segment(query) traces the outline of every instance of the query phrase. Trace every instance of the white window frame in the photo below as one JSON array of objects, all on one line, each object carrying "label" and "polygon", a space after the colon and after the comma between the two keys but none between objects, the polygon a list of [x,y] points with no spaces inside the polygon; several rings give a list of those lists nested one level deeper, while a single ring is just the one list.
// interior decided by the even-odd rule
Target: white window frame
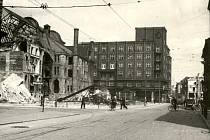
[{"label": "white window frame", "polygon": [[132,68],[133,66],[133,64],[132,63],[128,63],[128,68]]},{"label": "white window frame", "polygon": [[152,49],[151,45],[147,45],[146,47],[146,51],[151,51],[151,47]]},{"label": "white window frame", "polygon": [[137,68],[138,68],[142,67],[142,63],[137,63]]},{"label": "white window frame", "polygon": [[106,64],[101,64],[101,69],[106,69]]},{"label": "white window frame", "polygon": [[119,63],[118,66],[119,68],[123,68],[123,63]]},{"label": "white window frame", "polygon": [[151,59],[151,54],[146,54],[145,58],[147,59]]},{"label": "white window frame", "polygon": [[110,69],[115,69],[115,64],[110,64]]},{"label": "white window frame", "polygon": [[146,67],[149,68],[151,68],[151,63],[146,63]]},{"label": "white window frame", "polygon": [[136,57],[136,59],[142,59],[143,57],[143,55],[141,54],[137,54]]}]

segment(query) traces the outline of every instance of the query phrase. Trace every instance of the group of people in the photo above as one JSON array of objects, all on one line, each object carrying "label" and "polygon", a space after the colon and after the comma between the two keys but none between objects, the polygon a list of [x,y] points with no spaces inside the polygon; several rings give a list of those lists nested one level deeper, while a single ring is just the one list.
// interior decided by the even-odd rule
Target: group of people
[{"label": "group of people", "polygon": [[[116,97],[113,97],[110,102],[110,106],[111,110],[114,110],[115,109],[117,104],[117,100]],[[127,105],[126,107],[126,102],[124,97],[123,97],[119,100],[120,102],[120,109],[124,109],[122,108],[128,109]],[[82,96],[81,103],[81,110],[82,108],[85,109],[85,96]]]}]

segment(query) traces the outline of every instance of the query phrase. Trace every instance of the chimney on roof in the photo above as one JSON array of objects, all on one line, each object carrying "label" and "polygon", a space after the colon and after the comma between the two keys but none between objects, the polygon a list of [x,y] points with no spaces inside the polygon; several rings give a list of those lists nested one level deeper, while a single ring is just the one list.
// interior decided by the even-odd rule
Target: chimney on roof
[{"label": "chimney on roof", "polygon": [[79,30],[80,29],[76,28],[74,30],[74,55],[77,55],[78,53],[78,42]]},{"label": "chimney on roof", "polygon": [[45,26],[44,24],[44,32],[49,35],[50,33],[50,27],[47,23]]}]

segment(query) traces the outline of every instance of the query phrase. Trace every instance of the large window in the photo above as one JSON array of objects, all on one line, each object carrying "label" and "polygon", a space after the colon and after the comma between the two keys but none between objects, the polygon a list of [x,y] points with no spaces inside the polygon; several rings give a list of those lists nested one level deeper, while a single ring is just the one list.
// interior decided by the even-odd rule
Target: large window
[{"label": "large window", "polygon": [[93,74],[95,78],[97,76],[97,72],[95,72]]},{"label": "large window", "polygon": [[73,63],[73,57],[69,57],[68,65],[72,65]]},{"label": "large window", "polygon": [[156,47],[156,52],[159,53],[160,53],[160,47]]},{"label": "large window", "polygon": [[137,77],[141,77],[142,76],[142,72],[141,71],[137,71]]},{"label": "large window", "polygon": [[133,78],[133,71],[128,71],[127,74],[127,76],[131,78],[132,76]]},{"label": "large window", "polygon": [[119,46],[118,50],[120,51],[118,52],[123,52],[124,51],[124,47],[123,46]]},{"label": "large window", "polygon": [[119,60],[123,60],[124,59],[124,55],[119,55],[118,58]]},{"label": "large window", "polygon": [[94,47],[94,51],[97,52],[98,51],[98,47],[96,47],[98,46]]},{"label": "large window", "polygon": [[147,59],[151,59],[151,54],[146,54],[145,57]]},{"label": "large window", "polygon": [[150,70],[146,70],[146,77],[150,77],[151,75],[151,71]]},{"label": "large window", "polygon": [[142,67],[142,63],[138,62],[139,63],[136,63],[137,68],[138,68]]},{"label": "large window", "polygon": [[115,51],[115,47],[111,47],[110,49],[111,50],[109,51],[114,53]]},{"label": "large window", "polygon": [[139,45],[136,45],[136,51],[139,52],[143,50],[143,46]]},{"label": "large window", "polygon": [[56,78],[56,80],[54,80],[54,93],[59,93],[59,89],[60,91],[59,86],[59,82]]},{"label": "large window", "polygon": [[141,54],[137,54],[136,57],[136,59],[142,59],[143,57],[143,55]]},{"label": "large window", "polygon": [[123,68],[123,63],[119,63],[118,66],[119,68]]},{"label": "large window", "polygon": [[54,75],[59,75],[60,73],[60,68],[58,67],[54,67]]},{"label": "large window", "polygon": [[127,57],[128,61],[129,60],[133,59],[133,55],[132,54],[128,54]]},{"label": "large window", "polygon": [[156,70],[160,70],[160,65],[158,64],[156,64]]},{"label": "large window", "polygon": [[115,69],[115,64],[110,64],[110,69]]},{"label": "large window", "polygon": [[106,52],[106,47],[104,45],[102,48],[102,52]]},{"label": "large window", "polygon": [[56,56],[57,59],[58,60],[54,61],[59,63],[60,59],[59,55]]},{"label": "large window", "polygon": [[146,63],[146,67],[149,68],[151,67],[151,63]]},{"label": "large window", "polygon": [[118,76],[121,77],[123,76],[123,71],[118,71]]},{"label": "large window", "polygon": [[104,60],[106,60],[106,55],[101,55],[101,59]]},{"label": "large window", "polygon": [[73,73],[72,69],[68,69],[68,77],[72,77]]},{"label": "large window", "polygon": [[133,52],[133,46],[128,46],[128,52]]},{"label": "large window", "polygon": [[151,45],[147,45],[146,47],[146,51],[151,51]]},{"label": "large window", "polygon": [[101,69],[106,69],[106,64],[101,64]]},{"label": "large window", "polygon": [[129,62],[128,64],[128,68],[132,68],[132,63]]},{"label": "large window", "polygon": [[115,55],[110,55],[110,60],[114,60],[115,59]]}]

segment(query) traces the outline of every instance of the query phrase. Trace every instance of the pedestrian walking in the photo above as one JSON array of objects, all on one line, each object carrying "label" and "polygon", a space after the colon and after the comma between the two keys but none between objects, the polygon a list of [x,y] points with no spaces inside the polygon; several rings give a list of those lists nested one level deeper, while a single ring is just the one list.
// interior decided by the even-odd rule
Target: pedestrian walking
[{"label": "pedestrian walking", "polygon": [[114,96],[111,100],[111,111],[115,111],[114,110],[116,107],[117,101],[116,103],[116,98]]},{"label": "pedestrian walking", "polygon": [[85,96],[82,96],[81,105],[81,109],[84,108],[85,110]]},{"label": "pedestrian walking", "polygon": [[121,101],[120,104],[121,104],[121,108],[120,109],[124,108],[128,109],[126,105],[125,98],[122,97],[120,101]]}]

